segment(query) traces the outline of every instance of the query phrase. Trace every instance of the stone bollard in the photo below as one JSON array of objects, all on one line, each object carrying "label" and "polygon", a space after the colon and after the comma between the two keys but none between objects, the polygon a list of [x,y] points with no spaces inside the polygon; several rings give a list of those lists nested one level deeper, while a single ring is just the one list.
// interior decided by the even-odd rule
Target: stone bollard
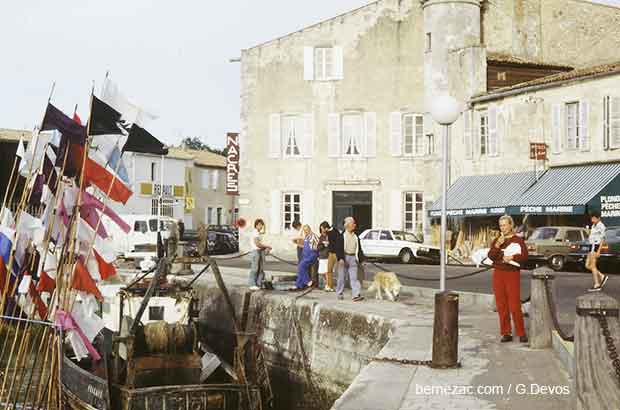
[{"label": "stone bollard", "polygon": [[[617,300],[604,293],[600,292],[581,296],[577,298],[577,315],[574,329],[575,339],[575,369],[576,409],[581,410],[617,409],[620,402],[620,363],[617,350],[613,353],[608,349],[620,349],[620,327],[618,312],[620,305]],[[608,344],[599,320],[601,317],[607,325],[609,333],[606,334],[613,339],[613,343]],[[618,366],[614,368],[614,362]]]},{"label": "stone bollard", "polygon": [[545,281],[551,281],[556,277],[551,273],[554,271],[547,267],[542,267],[534,270],[531,276],[531,297],[529,313],[529,337],[530,347],[535,349],[548,348],[552,348],[552,338],[553,324],[549,307],[549,302],[553,303],[553,301],[548,301],[545,286]]}]

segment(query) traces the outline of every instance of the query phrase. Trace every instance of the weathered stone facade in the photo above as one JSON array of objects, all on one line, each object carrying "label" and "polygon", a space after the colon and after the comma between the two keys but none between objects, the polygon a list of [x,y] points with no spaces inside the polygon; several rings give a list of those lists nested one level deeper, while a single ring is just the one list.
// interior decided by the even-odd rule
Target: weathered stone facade
[{"label": "weathered stone facade", "polygon": [[[372,191],[372,226],[414,230],[429,234],[430,223],[424,216],[426,206],[438,196],[440,184],[440,132],[429,116],[430,101],[436,94],[449,93],[463,101],[486,91],[486,70],[487,52],[502,53],[541,63],[585,66],[612,60],[618,41],[620,9],[576,0],[495,0],[490,2],[475,0],[382,0],[353,11],[242,52],[241,133],[240,215],[251,222],[258,217],[267,220],[268,240],[277,249],[290,248],[290,242],[282,234],[287,221],[298,218],[318,229],[319,221],[339,218],[333,199],[333,192]],[[464,119],[460,118],[453,127],[451,146],[451,177],[510,168],[523,169],[523,165],[504,159],[503,154],[514,160],[527,148],[527,141],[516,131],[503,141],[498,157],[480,159],[465,159]],[[301,142],[299,155],[288,155],[286,149],[291,133]],[[299,194],[299,203],[290,203],[293,215],[286,215],[285,193]],[[404,200],[405,192],[420,194],[411,214]],[[360,152],[349,156],[346,149],[356,137]],[[531,113],[524,108],[518,107],[509,119]],[[316,51],[325,48],[333,50],[331,60]],[[408,131],[413,134],[413,148],[404,145]],[[321,77],[331,68],[334,76]],[[520,118],[517,124],[528,121]]]}]

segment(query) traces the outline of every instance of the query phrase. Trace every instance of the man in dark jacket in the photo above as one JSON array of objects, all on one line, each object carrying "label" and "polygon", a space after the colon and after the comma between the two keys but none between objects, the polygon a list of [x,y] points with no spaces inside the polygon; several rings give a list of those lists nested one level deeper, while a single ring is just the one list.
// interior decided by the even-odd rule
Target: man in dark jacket
[{"label": "man in dark jacket", "polygon": [[344,250],[343,246],[342,235],[338,230],[333,227],[331,227],[327,221],[323,221],[320,225],[321,234],[324,232],[328,239],[328,265],[327,269],[325,291],[331,292],[335,291],[333,283],[333,271],[339,260],[344,260]]}]

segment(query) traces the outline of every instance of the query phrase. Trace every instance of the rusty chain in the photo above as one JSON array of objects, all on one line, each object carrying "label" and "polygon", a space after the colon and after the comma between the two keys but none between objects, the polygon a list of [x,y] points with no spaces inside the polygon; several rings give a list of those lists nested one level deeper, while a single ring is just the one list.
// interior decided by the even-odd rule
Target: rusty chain
[{"label": "rusty chain", "polygon": [[610,331],[609,329],[606,315],[602,314],[598,314],[596,317],[598,321],[605,339],[608,355],[611,361],[612,366],[615,371],[615,375],[618,383],[620,383],[620,360],[619,355]]},{"label": "rusty chain", "polygon": [[560,326],[559,321],[557,316],[557,312],[555,304],[553,298],[553,294],[551,289],[549,280],[547,278],[543,279],[545,289],[547,302],[551,318],[555,329],[561,338],[566,341],[574,342],[574,335],[569,335],[565,333]]},{"label": "rusty chain", "polygon": [[425,366],[429,366],[432,364],[432,360],[418,360],[404,359],[400,359],[388,357],[375,357],[370,360],[376,362],[383,362],[400,364],[404,365]]}]

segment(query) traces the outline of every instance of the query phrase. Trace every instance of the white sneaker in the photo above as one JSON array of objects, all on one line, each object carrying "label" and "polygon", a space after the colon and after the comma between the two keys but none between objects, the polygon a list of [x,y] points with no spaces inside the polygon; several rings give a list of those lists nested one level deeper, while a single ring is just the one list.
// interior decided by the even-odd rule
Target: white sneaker
[{"label": "white sneaker", "polygon": [[256,291],[261,289],[260,288],[256,286],[251,286],[248,288],[252,291]]}]

